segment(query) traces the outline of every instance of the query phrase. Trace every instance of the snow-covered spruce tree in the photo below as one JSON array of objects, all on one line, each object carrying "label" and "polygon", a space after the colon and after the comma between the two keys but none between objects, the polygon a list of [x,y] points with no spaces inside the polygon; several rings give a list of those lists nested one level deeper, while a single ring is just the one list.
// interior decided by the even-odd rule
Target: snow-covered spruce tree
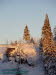
[{"label": "snow-covered spruce tree", "polygon": [[42,42],[43,48],[43,52],[50,52],[48,53],[56,51],[55,45],[53,40],[53,36],[51,31],[51,27],[49,21],[48,15],[46,13],[46,15],[43,28],[42,29]]},{"label": "snow-covered spruce tree", "polygon": [[23,39],[26,41],[30,41],[30,34],[28,28],[28,26],[26,24],[24,31]]},{"label": "snow-covered spruce tree", "polygon": [[33,38],[31,38],[30,43],[36,44],[35,43],[35,42]]},{"label": "snow-covered spruce tree", "polygon": [[56,41],[56,27],[55,25],[53,32],[54,30],[54,37]]},{"label": "snow-covered spruce tree", "polygon": [[43,48],[42,41],[42,37],[39,41],[39,45],[40,55],[43,55]]},{"label": "snow-covered spruce tree", "polygon": [[56,25],[53,31],[54,33],[54,40],[56,46]]},{"label": "snow-covered spruce tree", "polygon": [[[55,75],[56,71],[55,72],[56,66],[55,65],[56,61],[55,63],[56,55],[56,47],[53,40],[53,35],[52,34],[50,25],[48,15],[46,13],[46,15],[43,28],[42,29],[42,46],[44,57],[45,57],[44,60],[45,67],[48,72],[48,75]],[[52,67],[52,63],[50,62],[54,61],[53,64],[54,64]],[[54,69],[53,67],[54,66]]]}]

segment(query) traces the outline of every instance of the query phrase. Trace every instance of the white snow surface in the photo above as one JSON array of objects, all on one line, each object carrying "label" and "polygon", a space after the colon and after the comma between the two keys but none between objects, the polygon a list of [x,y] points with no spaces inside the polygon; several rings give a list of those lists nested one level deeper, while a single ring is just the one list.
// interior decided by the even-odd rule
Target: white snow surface
[{"label": "white snow surface", "polygon": [[[2,70],[3,70],[6,69],[4,70],[8,69],[12,69],[17,68],[17,63],[13,62],[8,62],[2,63],[0,60],[0,73],[1,71],[0,75],[16,75],[14,74],[4,74]],[[9,71],[8,70],[8,72],[9,72]]]}]

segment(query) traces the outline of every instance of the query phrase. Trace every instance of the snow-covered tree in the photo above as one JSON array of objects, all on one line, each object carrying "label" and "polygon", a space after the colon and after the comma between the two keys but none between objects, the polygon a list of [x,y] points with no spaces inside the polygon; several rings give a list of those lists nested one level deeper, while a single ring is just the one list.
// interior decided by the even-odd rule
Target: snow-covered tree
[{"label": "snow-covered tree", "polygon": [[56,26],[55,26],[53,31],[54,33],[54,38],[56,41]]},{"label": "snow-covered tree", "polygon": [[26,24],[24,31],[23,39],[26,41],[30,41],[30,34],[28,28],[28,26]]},{"label": "snow-covered tree", "polygon": [[33,38],[31,38],[30,43],[36,44],[35,43],[35,42]]},{"label": "snow-covered tree", "polygon": [[43,28],[42,29],[42,39],[43,51],[45,52],[49,52],[54,50],[54,45],[53,36],[51,31],[51,27],[49,21],[48,15],[46,13],[46,15]]},{"label": "snow-covered tree", "polygon": [[54,37],[55,47],[56,45],[56,25],[53,31],[54,33]]},{"label": "snow-covered tree", "polygon": [[[48,75],[55,75],[56,74],[55,69],[56,69],[56,66],[55,65],[56,62],[55,61],[56,61],[56,47],[54,41],[53,41],[53,36],[51,31],[51,27],[49,21],[48,15],[46,14],[45,21],[44,21],[44,25],[42,29],[42,43],[41,44],[42,44],[43,54],[44,54],[44,64],[46,64],[44,65],[48,73]],[[53,66],[51,62],[53,62]],[[54,62],[53,61],[54,61]]]}]

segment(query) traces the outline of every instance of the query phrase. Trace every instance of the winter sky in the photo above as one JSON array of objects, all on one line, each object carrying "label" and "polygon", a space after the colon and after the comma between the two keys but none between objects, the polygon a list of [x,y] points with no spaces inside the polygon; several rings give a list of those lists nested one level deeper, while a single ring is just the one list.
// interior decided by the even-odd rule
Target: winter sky
[{"label": "winter sky", "polygon": [[31,36],[38,38],[41,36],[41,29],[44,23],[45,15],[47,13],[49,17],[51,26],[52,26],[52,30],[55,26],[56,24],[56,0],[0,0],[0,43],[6,43],[7,40],[10,40],[8,41],[13,40],[17,40],[22,38],[23,36],[23,31],[26,24],[27,24],[30,31]]}]

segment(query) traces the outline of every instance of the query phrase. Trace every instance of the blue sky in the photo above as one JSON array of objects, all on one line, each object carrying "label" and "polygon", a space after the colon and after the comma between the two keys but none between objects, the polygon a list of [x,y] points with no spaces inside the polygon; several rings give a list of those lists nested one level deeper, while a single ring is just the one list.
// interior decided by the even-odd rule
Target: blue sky
[{"label": "blue sky", "polygon": [[39,38],[41,35],[41,29],[44,23],[45,15],[47,13],[49,17],[50,21],[50,25],[52,26],[52,30],[55,26],[56,24],[56,0],[0,0],[0,43],[6,43],[7,40],[11,41],[12,40],[18,40],[23,37],[23,33],[25,25],[27,24],[30,31],[31,36],[34,37]]}]

